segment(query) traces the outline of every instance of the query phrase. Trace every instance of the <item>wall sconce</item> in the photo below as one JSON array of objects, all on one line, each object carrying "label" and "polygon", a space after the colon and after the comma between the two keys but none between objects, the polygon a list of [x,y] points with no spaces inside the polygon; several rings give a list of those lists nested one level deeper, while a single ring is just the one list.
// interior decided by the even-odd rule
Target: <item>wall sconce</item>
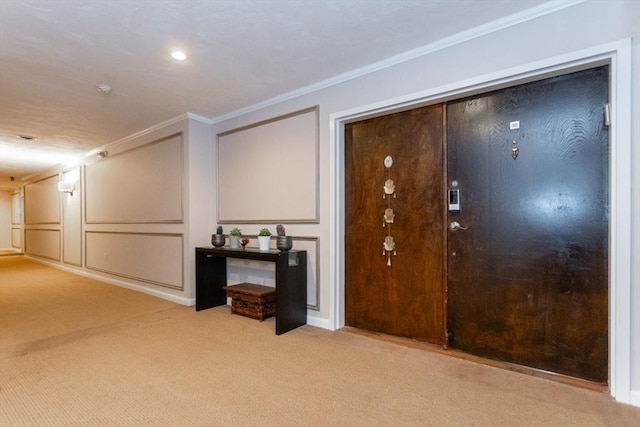
[{"label": "wall sconce", "polygon": [[75,191],[75,182],[73,181],[59,181],[58,184],[58,191],[60,192],[67,193],[73,196],[73,192]]}]

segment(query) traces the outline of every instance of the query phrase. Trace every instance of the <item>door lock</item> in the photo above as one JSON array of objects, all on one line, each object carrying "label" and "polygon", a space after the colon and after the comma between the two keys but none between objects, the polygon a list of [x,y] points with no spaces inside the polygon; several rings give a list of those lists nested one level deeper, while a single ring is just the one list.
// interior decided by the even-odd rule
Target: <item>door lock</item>
[{"label": "door lock", "polygon": [[[448,192],[449,199],[448,204],[448,208],[449,212],[460,212],[460,190],[456,188],[452,189],[451,188]],[[457,183],[455,180],[454,182],[457,187]]]}]

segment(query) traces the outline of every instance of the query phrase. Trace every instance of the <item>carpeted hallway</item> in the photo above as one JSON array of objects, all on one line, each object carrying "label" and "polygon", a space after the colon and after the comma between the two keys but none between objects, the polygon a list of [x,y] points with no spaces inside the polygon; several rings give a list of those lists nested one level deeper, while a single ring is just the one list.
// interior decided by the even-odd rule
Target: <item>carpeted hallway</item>
[{"label": "carpeted hallway", "polygon": [[608,395],[375,339],[343,331],[334,332],[307,326],[276,337],[273,318],[261,322],[230,314],[228,306],[200,312],[147,295],[90,280],[16,256],[0,257],[0,426],[513,426],[635,426],[640,424],[640,409],[615,403]]}]

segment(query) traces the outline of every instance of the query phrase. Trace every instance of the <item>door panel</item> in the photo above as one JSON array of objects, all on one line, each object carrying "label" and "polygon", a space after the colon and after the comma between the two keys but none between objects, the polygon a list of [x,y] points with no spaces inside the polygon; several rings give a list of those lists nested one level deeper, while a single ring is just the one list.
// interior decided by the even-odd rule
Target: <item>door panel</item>
[{"label": "door panel", "polygon": [[452,102],[447,106],[448,180],[458,180],[461,198],[460,213],[449,212],[448,221],[457,221],[468,230],[448,231],[448,306],[447,321],[451,346],[470,353],[605,383],[608,370],[608,133],[603,121],[603,107],[608,101],[608,67],[601,67]]},{"label": "door panel", "polygon": [[[443,294],[444,212],[442,206],[443,140],[443,105],[435,105],[350,124],[345,127],[345,191],[346,219],[345,223],[346,279],[346,325],[436,343],[444,343],[444,298]],[[396,255],[384,255],[383,244],[388,233],[392,235],[396,244]],[[396,188],[395,199],[390,194],[383,198],[385,181],[390,178],[394,181]],[[389,205],[395,212],[394,222],[383,227],[383,216]],[[383,160],[388,156],[393,157],[393,166],[387,171]]]}]

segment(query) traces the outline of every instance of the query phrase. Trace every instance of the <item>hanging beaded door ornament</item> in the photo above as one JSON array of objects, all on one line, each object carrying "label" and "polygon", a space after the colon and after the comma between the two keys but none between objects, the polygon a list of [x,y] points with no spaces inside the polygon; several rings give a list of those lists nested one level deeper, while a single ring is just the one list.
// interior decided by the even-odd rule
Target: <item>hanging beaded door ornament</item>
[{"label": "hanging beaded door ornament", "polygon": [[391,226],[394,222],[395,214],[391,206],[391,199],[396,198],[395,185],[391,177],[391,167],[393,163],[393,160],[391,156],[387,156],[384,160],[384,165],[386,169],[386,180],[383,189],[383,199],[387,199],[388,203],[383,215],[383,220],[382,224],[383,228],[387,228],[387,235],[383,243],[383,250],[382,254],[387,256],[387,266],[391,268],[391,252],[395,256],[397,253],[395,248],[395,244],[393,236],[391,236]]}]

